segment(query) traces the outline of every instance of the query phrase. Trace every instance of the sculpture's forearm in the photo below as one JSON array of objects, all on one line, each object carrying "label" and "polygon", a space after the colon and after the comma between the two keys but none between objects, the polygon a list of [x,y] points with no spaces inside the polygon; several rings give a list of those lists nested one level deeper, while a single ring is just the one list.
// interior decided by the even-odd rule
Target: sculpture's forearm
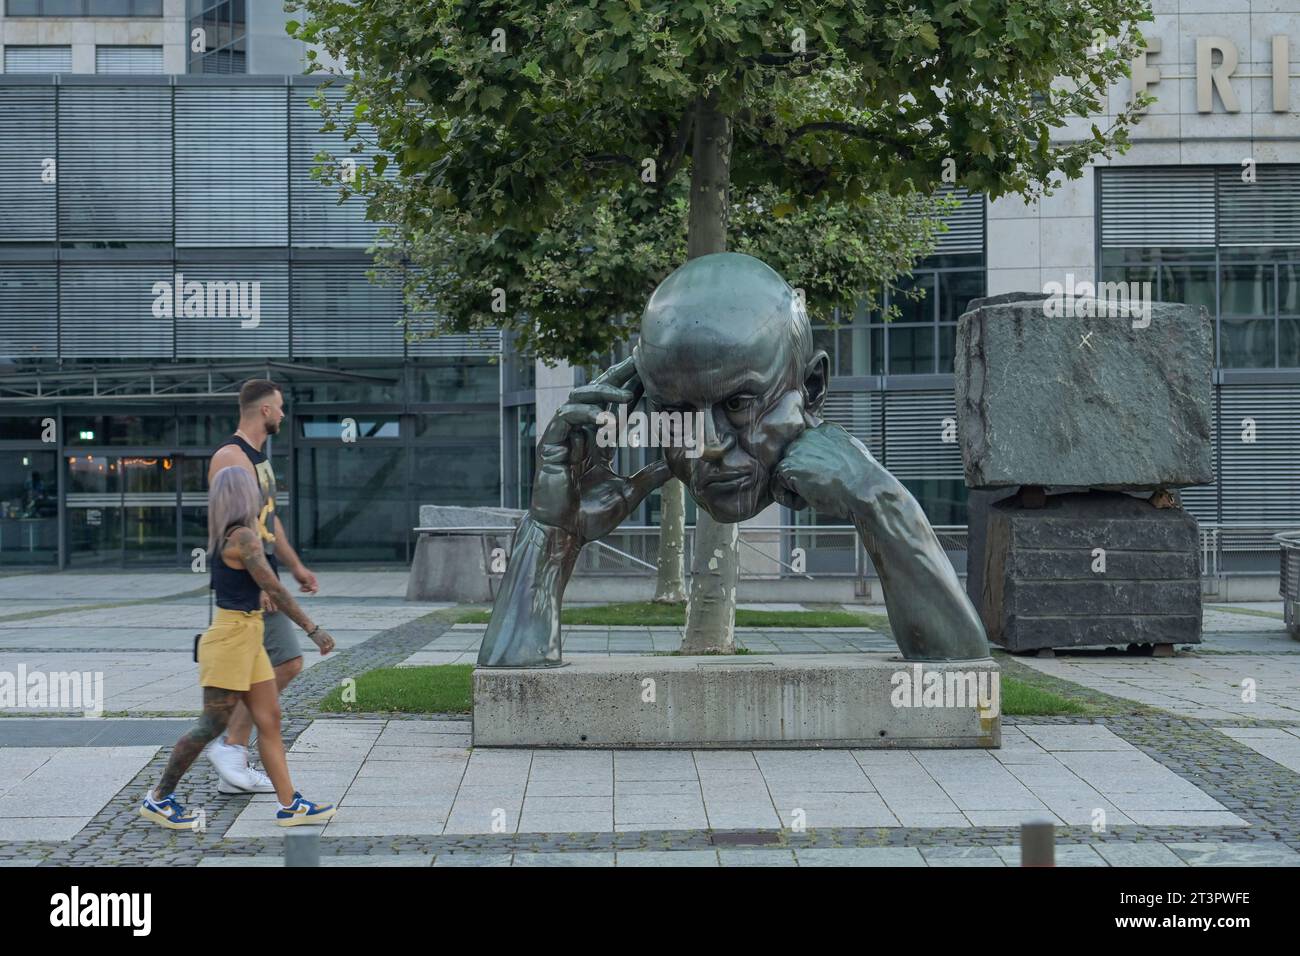
[{"label": "sculpture's forearm", "polygon": [[478,662],[480,666],[539,666],[560,661],[560,619],[563,594],[581,548],[575,537],[558,529],[537,523],[530,514],[524,518],[517,531],[512,552],[480,651]]},{"label": "sculpture's forearm", "polygon": [[873,461],[874,468],[857,489],[848,511],[879,574],[894,637],[908,660],[944,660],[982,658],[989,654],[986,632],[920,505],[900,482]]}]

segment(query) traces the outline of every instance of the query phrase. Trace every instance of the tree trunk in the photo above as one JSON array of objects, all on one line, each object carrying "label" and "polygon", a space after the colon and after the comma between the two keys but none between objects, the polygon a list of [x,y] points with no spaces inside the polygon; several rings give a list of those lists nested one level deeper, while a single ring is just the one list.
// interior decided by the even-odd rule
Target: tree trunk
[{"label": "tree trunk", "polygon": [[[738,525],[717,523],[699,508],[691,564],[691,584],[682,654],[734,653],[734,624],[736,585],[739,565]],[[729,176],[732,143],[730,119],[719,111],[717,89],[698,103],[692,154],[692,173],[688,227],[688,259],[727,250]]]},{"label": "tree trunk", "polygon": [[683,555],[684,549],[685,515],[684,487],[680,481],[672,479],[661,487],[661,511],[657,585],[654,599],[655,603],[680,603],[686,600]]}]

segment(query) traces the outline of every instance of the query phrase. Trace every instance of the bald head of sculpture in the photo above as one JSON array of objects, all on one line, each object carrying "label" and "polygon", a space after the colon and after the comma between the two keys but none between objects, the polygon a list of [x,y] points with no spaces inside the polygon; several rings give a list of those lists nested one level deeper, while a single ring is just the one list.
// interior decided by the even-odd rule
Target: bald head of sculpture
[{"label": "bald head of sculpture", "polygon": [[774,500],[768,482],[790,443],[806,429],[817,425],[829,380],[829,361],[825,351],[815,350],[806,310],[792,287],[775,270],[753,257],[732,252],[697,257],[676,270],[657,287],[644,312],[634,358],[651,410],[703,414],[703,445],[692,458],[682,446],[665,448],[665,457],[674,476],[681,480],[697,504],[720,522],[737,522],[758,514]]}]

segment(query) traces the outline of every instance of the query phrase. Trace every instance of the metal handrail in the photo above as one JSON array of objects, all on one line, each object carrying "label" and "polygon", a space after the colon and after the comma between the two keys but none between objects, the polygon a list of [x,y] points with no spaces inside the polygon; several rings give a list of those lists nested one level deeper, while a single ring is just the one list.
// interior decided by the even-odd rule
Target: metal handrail
[{"label": "metal handrail", "polygon": [[637,564],[639,564],[657,573],[658,568],[636,557],[611,546],[603,541],[598,540],[591,543],[596,545]]}]

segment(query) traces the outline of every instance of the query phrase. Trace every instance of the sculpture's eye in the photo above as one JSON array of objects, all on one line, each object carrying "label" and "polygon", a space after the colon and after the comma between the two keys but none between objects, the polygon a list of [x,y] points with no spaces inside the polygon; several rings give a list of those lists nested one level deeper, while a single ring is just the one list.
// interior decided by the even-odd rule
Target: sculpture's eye
[{"label": "sculpture's eye", "polygon": [[754,396],[746,394],[738,394],[730,397],[724,402],[724,406],[727,411],[731,413],[738,413],[748,410],[754,401]]}]

